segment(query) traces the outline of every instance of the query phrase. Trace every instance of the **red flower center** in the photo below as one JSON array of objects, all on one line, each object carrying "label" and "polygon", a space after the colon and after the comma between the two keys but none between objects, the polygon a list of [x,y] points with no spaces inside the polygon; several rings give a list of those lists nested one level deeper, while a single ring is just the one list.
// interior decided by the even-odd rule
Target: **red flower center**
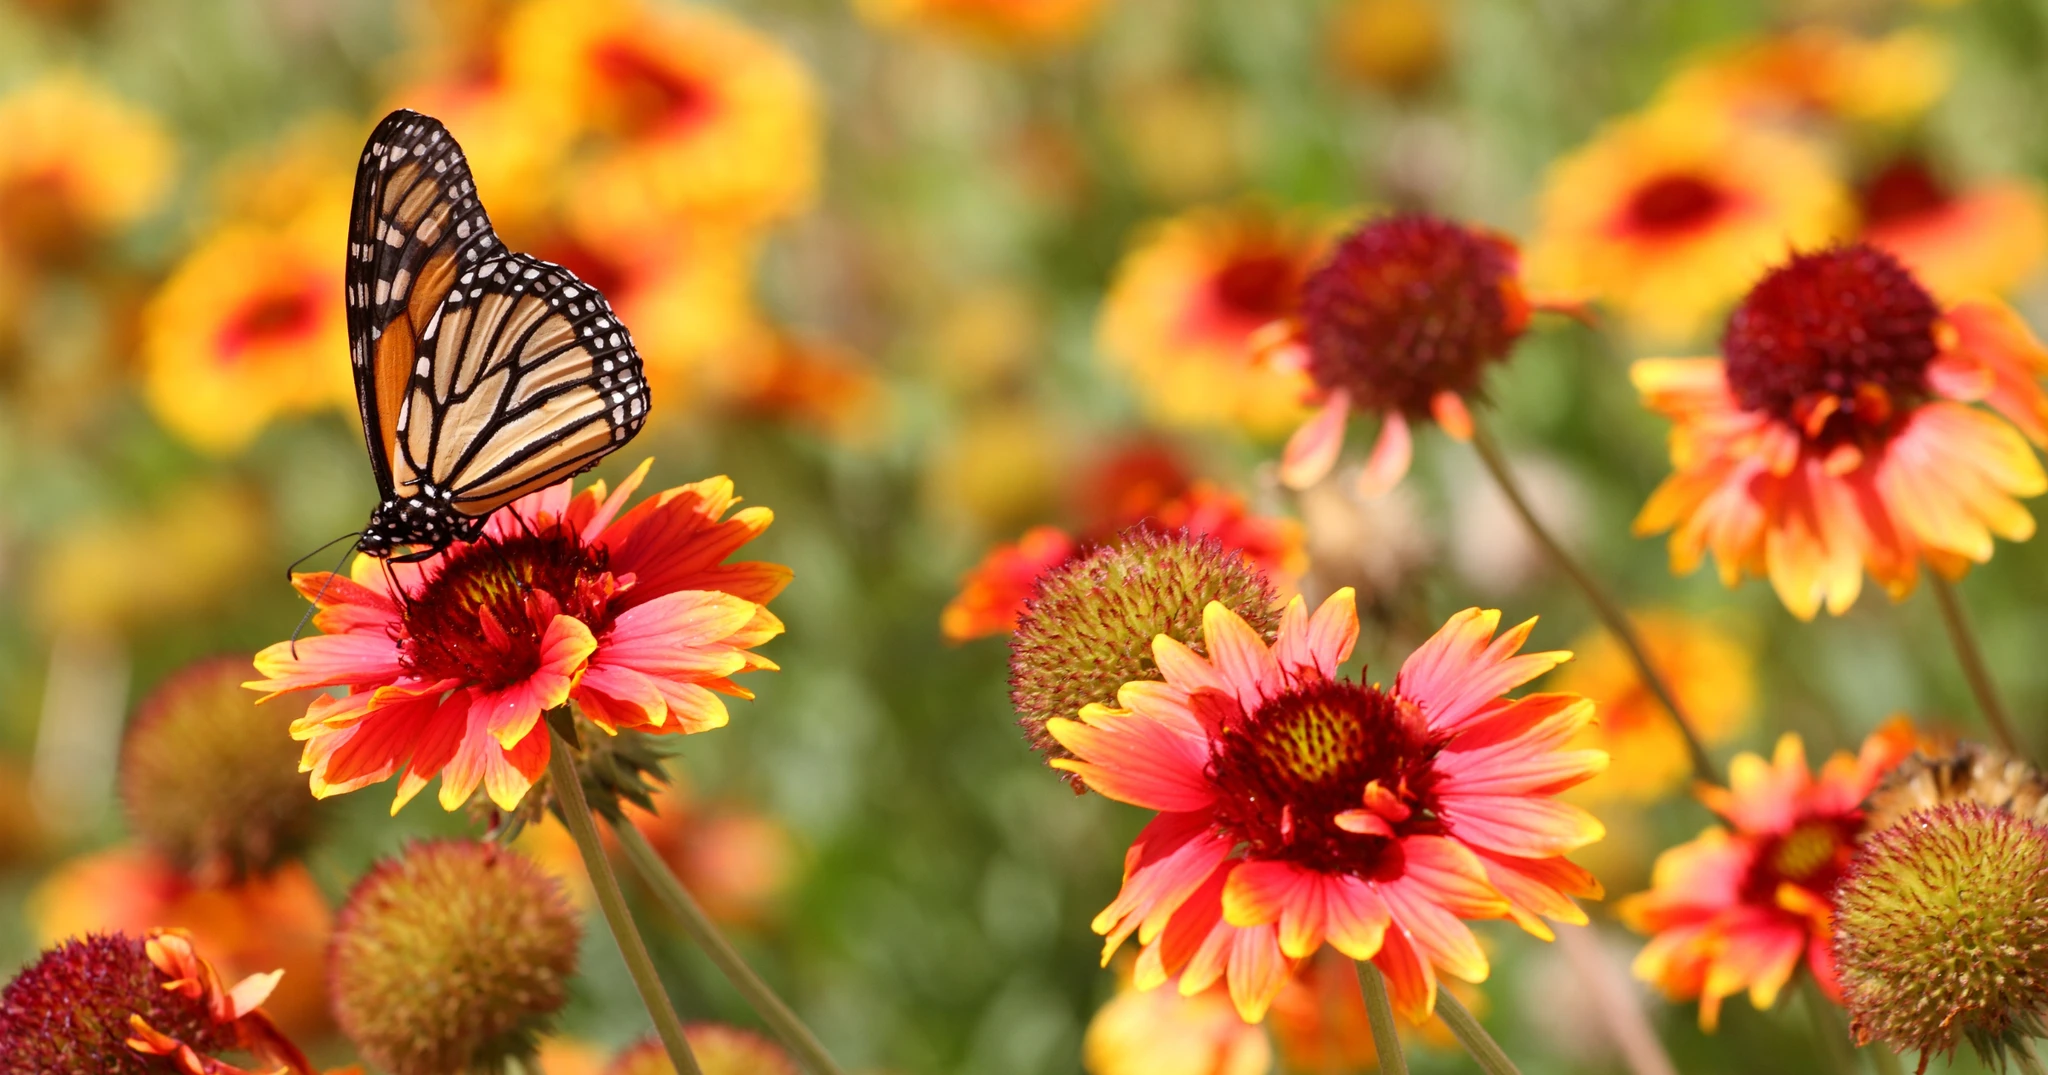
[{"label": "red flower center", "polygon": [[1946,207],[1952,199],[1950,194],[1923,158],[1910,154],[1894,160],[1869,180],[1859,194],[1866,227],[1878,227],[1905,222]]},{"label": "red flower center", "polygon": [[1775,905],[1780,883],[1792,883],[1824,899],[1829,896],[1853,856],[1854,840],[1861,825],[1861,815],[1847,817],[1808,819],[1783,835],[1771,837],[1760,847],[1742,884],[1742,900],[1750,904]]},{"label": "red flower center", "polygon": [[714,97],[701,81],[665,62],[661,56],[652,53],[640,42],[612,38],[600,42],[590,52],[590,61],[597,74],[609,83],[614,99],[615,119],[623,133],[634,135],[676,133],[706,118],[714,108]]},{"label": "red flower center", "polygon": [[1328,872],[1346,872],[1370,877],[1399,871],[1396,840],[1339,826],[1338,815],[1362,809],[1370,783],[1386,791],[1399,804],[1381,812],[1396,836],[1435,830],[1432,760],[1436,752],[1419,712],[1381,690],[1353,682],[1324,680],[1308,684],[1264,702],[1256,712],[1227,719],[1212,746],[1207,775],[1220,794],[1217,815],[1221,827],[1259,858],[1287,860]]},{"label": "red flower center", "polygon": [[308,286],[286,291],[269,291],[252,296],[228,318],[219,331],[216,354],[222,364],[233,364],[249,349],[293,342],[306,336],[316,326],[319,310],[326,297]]},{"label": "red flower center", "polygon": [[1803,430],[1822,449],[1846,442],[1879,443],[1895,430],[1898,418],[1927,397],[1926,371],[1937,352],[1934,329],[1941,312],[1931,296],[1891,255],[1862,243],[1794,257],[1759,282],[1731,317],[1722,345],[1729,385],[1743,407],[1773,414]]},{"label": "red flower center", "polygon": [[1278,251],[1247,251],[1239,254],[1226,263],[1216,275],[1213,284],[1215,298],[1224,311],[1232,317],[1261,324],[1286,315],[1292,311],[1300,282],[1300,273],[1295,260]]},{"label": "red flower center", "polygon": [[1709,223],[1727,207],[1730,199],[1721,188],[1695,175],[1676,173],[1659,176],[1638,188],[1628,202],[1624,215],[1628,230],[1660,237],[1691,231]]},{"label": "red flower center", "polygon": [[1374,220],[1348,235],[1304,285],[1301,316],[1311,376],[1323,389],[1348,389],[1359,409],[1427,415],[1432,399],[1442,391],[1466,395],[1477,389],[1486,364],[1505,358],[1527,324],[1527,310],[1517,281],[1514,249],[1503,241],[1430,216],[1403,215]]},{"label": "red flower center", "polygon": [[540,668],[542,638],[556,614],[566,614],[581,621],[600,637],[612,623],[611,599],[624,588],[608,571],[604,551],[584,545],[567,526],[558,525],[536,532],[504,539],[488,537],[458,549],[419,592],[404,600],[401,661],[413,677],[429,681],[453,679],[495,690],[523,681]]}]

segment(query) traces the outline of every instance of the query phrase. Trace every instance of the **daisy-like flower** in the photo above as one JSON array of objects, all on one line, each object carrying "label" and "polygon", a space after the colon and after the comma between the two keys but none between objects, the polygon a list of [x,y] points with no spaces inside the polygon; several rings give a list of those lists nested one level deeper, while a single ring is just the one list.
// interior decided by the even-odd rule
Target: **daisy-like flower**
[{"label": "daisy-like flower", "polygon": [[1814,246],[1840,236],[1850,224],[1850,200],[1817,146],[1791,133],[1734,119],[1723,110],[1673,103],[1618,122],[1551,167],[1542,194],[1539,226],[1527,252],[1529,280],[1547,292],[1603,301],[1651,338],[1692,338],[1786,249]]},{"label": "daisy-like flower", "polygon": [[142,349],[145,400],[162,423],[190,445],[226,455],[244,449],[272,421],[284,415],[347,405],[353,396],[345,365],[331,360],[347,346],[345,311],[333,298],[341,286],[342,268],[332,255],[333,237],[344,229],[347,202],[340,195],[323,200],[287,224],[231,221],[200,242],[174,269],[144,311]]},{"label": "daisy-like flower", "polygon": [[1879,37],[1864,37],[1838,27],[1816,24],[1743,42],[1689,62],[1662,91],[1665,99],[1727,110],[1743,121],[1776,120],[1802,121],[1817,117],[1861,123],[1902,122],[1923,114],[1947,90],[1952,69],[1945,43],[1924,29],[1907,28]]},{"label": "daisy-like flower", "polygon": [[1475,983],[1488,976],[1488,961],[1464,920],[1509,917],[1539,937],[1551,935],[1541,918],[1585,922],[1572,897],[1600,892],[1592,877],[1563,856],[1603,835],[1597,820],[1554,796],[1604,769],[1606,755],[1565,745],[1593,716],[1591,702],[1569,694],[1502,695],[1567,660],[1566,652],[1518,654],[1535,621],[1499,633],[1499,612],[1473,609],[1457,614],[1405,662],[1391,689],[1337,677],[1359,631],[1352,593],[1342,589],[1311,615],[1299,597],[1287,606],[1271,645],[1220,602],[1206,606],[1202,655],[1164,635],[1155,641],[1154,657],[1164,681],[1124,685],[1116,706],[1088,705],[1076,720],[1053,719],[1046,729],[1072,755],[1051,760],[1105,796],[1160,812],[1129,848],[1122,891],[1092,924],[1106,938],[1105,961],[1135,933],[1143,946],[1134,973],[1141,989],[1178,977],[1179,992],[1192,996],[1222,979],[1243,1018],[1261,1019],[1297,963],[1328,942],[1349,959],[1372,960],[1386,977],[1397,1009],[1418,1023],[1434,1012],[1437,971]]},{"label": "daisy-like flower", "polygon": [[922,25],[994,48],[1032,49],[1054,47],[1072,42],[1092,26],[1105,0],[857,0],[855,6],[863,15],[882,25]]},{"label": "daisy-like flower", "polygon": [[1306,370],[1319,409],[1289,439],[1280,470],[1283,483],[1300,490],[1316,484],[1333,468],[1341,453],[1347,421],[1354,410],[1382,417],[1378,440],[1358,478],[1361,491],[1374,495],[1394,486],[1407,471],[1412,453],[1410,422],[1430,418],[1461,440],[1471,434],[1471,417],[1464,401],[1481,393],[1487,366],[1506,359],[1528,326],[1533,306],[1522,284],[1517,247],[1503,237],[1428,215],[1385,216],[1365,223],[1341,239],[1324,263],[1305,281],[1297,317],[1267,340],[1271,362]]},{"label": "daisy-like flower", "polygon": [[[1596,705],[1601,719],[1585,731],[1582,744],[1606,751],[1613,760],[1604,778],[1581,787],[1583,798],[1653,801],[1681,784],[1692,770],[1688,749],[1678,725],[1646,685],[1620,643],[1605,631],[1595,631],[1572,646],[1578,658],[1559,673],[1557,689],[1589,697]],[[1704,745],[1720,744],[1741,730],[1749,720],[1755,692],[1753,661],[1739,639],[1709,620],[1664,611],[1631,616],[1645,650]]]},{"label": "daisy-like flower", "polygon": [[1862,801],[1879,780],[1914,748],[1914,733],[1900,720],[1869,736],[1856,756],[1840,751],[1824,764],[1817,779],[1810,771],[1801,739],[1791,732],[1780,738],[1772,760],[1745,751],[1730,763],[1728,787],[1702,787],[1699,798],[1727,822],[1661,854],[1654,867],[1651,891],[1627,897],[1618,907],[1624,922],[1652,937],[1634,963],[1636,976],[1657,985],[1672,999],[1699,998],[1701,1026],[1715,1028],[1723,999],[1747,991],[1754,1006],[1767,1009],[1804,960],[1824,990],[1835,996],[1828,897],[1850,860],[1863,822]]},{"label": "daisy-like flower", "polygon": [[602,480],[572,496],[569,481],[522,498],[491,517],[480,537],[415,566],[358,558],[351,576],[295,575],[294,586],[319,603],[314,622],[325,635],[274,644],[255,658],[264,679],[246,685],[269,693],[346,686],[347,695],[317,697],[291,731],[306,744],[301,763],[316,797],[346,792],[399,775],[394,813],[439,773],[443,808],[462,807],[480,784],[502,810],[515,808],[550,757],[543,712],[571,701],[598,728],[684,735],[724,725],[728,717],[719,694],[752,697],[731,675],[776,666],[753,649],[781,632],[782,624],[765,606],[791,578],[786,566],[724,560],[770,525],[773,512],[758,506],[724,517],[736,500],[730,480],[722,476],[667,490],[620,513],[647,473],[649,460],[609,494]]},{"label": "daisy-like flower", "polygon": [[76,73],[54,73],[0,96],[0,143],[9,147],[0,165],[0,251],[31,264],[62,264],[81,257],[90,242],[143,218],[161,204],[173,177],[174,145],[156,117],[113,95],[109,90]]},{"label": "daisy-like flower", "polygon": [[756,225],[788,216],[806,207],[816,192],[822,143],[815,88],[808,73],[787,49],[717,8],[626,0],[537,0],[515,11],[506,34],[507,79],[533,93],[550,94],[570,103],[576,121],[599,138],[594,152],[566,179],[576,204],[603,217],[606,233],[628,236],[680,220],[711,220],[729,225]]},{"label": "daisy-like flower", "polygon": [[1861,189],[1862,239],[1892,253],[1936,294],[1955,297],[2010,291],[2033,275],[2048,255],[2048,198],[2037,183],[2019,179],[1994,180],[1963,189],[1951,189],[1924,159],[1909,153],[1882,167]]},{"label": "daisy-like flower", "polygon": [[1241,428],[1256,434],[1276,434],[1292,428],[1303,417],[1300,400],[1306,385],[1301,373],[1259,361],[1254,337],[1269,324],[1297,313],[1301,287],[1326,245],[1318,228],[1252,205],[1201,209],[1153,225],[1126,254],[1104,301],[1096,335],[1102,354],[1129,372],[1151,416],[1167,425],[1200,428]]},{"label": "daisy-like flower", "polygon": [[1675,469],[1635,520],[1639,535],[1671,531],[1672,569],[1689,573],[1710,550],[1729,586],[1747,575],[1768,576],[1787,609],[1803,619],[1852,607],[1867,569],[1896,599],[1912,590],[1921,560],[1951,579],[1992,556],[1994,535],[2020,541],[2033,534],[2034,521],[2017,499],[2048,491],[2048,479],[2028,441],[2048,445],[2048,396],[2038,379],[2048,371],[2048,352],[2011,310],[1991,302],[1966,302],[1943,309],[1894,257],[1865,244],[1794,256],[1760,280],[1730,320],[1719,358],[1639,360],[1631,374],[1649,407],[1675,421],[1670,443]]}]

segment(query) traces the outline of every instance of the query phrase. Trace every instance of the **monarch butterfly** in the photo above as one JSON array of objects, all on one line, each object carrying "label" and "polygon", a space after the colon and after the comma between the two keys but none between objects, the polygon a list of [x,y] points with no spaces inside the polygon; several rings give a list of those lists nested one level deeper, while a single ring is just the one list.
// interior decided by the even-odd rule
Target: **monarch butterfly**
[{"label": "monarch butterfly", "polygon": [[629,335],[602,294],[561,266],[507,249],[491,227],[462,151],[442,122],[403,108],[385,117],[370,135],[357,168],[348,238],[346,309],[356,396],[380,500],[359,539],[360,551],[399,563],[427,559],[455,542],[475,539],[491,512],[531,492],[586,470],[638,433],[647,416],[649,397],[641,362]]}]

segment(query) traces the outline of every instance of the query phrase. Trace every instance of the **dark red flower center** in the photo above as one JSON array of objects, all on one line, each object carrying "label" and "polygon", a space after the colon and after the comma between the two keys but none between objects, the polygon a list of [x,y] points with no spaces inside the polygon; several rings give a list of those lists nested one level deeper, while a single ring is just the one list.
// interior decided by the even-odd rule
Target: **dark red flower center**
[{"label": "dark red flower center", "polygon": [[612,598],[623,589],[608,570],[604,551],[584,545],[566,526],[557,526],[504,539],[489,536],[455,551],[436,576],[404,602],[400,660],[414,677],[431,681],[453,679],[495,690],[528,679],[541,665],[541,641],[557,613],[579,619],[598,637],[608,630],[613,619]]},{"label": "dark red flower center", "polygon": [[1505,358],[1527,324],[1527,311],[1516,275],[1514,248],[1500,240],[1428,215],[1398,215],[1369,222],[1347,236],[1305,284],[1300,315],[1311,377],[1324,389],[1348,389],[1357,408],[1425,416],[1435,395],[1446,391],[1464,395],[1477,391],[1486,364]]},{"label": "dark red flower center", "polygon": [[1775,905],[1780,883],[1792,883],[1824,899],[1831,894],[1852,858],[1861,821],[1861,814],[1843,817],[1808,819],[1781,835],[1772,837],[1760,847],[1741,888],[1743,902],[1759,905]]},{"label": "dark red flower center", "polygon": [[1869,179],[1859,193],[1864,222],[1867,227],[1878,227],[1905,222],[1942,209],[1951,202],[1951,194],[1922,157],[1910,154],[1895,159]]},{"label": "dark red flower center", "polygon": [[0,1055],[7,1058],[6,1071],[91,1072],[107,1075],[153,1075],[174,1070],[170,1060],[136,1052],[125,1043],[134,1033],[128,1017],[139,1014],[155,1029],[205,1054],[221,1053],[236,1047],[234,1028],[214,1020],[203,1000],[163,989],[169,979],[148,959],[144,940],[126,935],[90,934],[47,950],[0,991]]},{"label": "dark red flower center", "polygon": [[304,285],[290,290],[268,291],[252,296],[233,312],[220,329],[216,349],[219,360],[225,364],[233,364],[249,349],[287,343],[303,338],[315,327],[321,306],[328,298],[323,289]]},{"label": "dark red flower center", "polygon": [[598,43],[590,52],[590,61],[597,74],[609,84],[616,111],[613,118],[626,135],[669,134],[690,127],[711,114],[716,100],[706,85],[673,66],[640,42],[610,37]]},{"label": "dark red flower center", "polygon": [[1825,449],[1842,443],[1877,444],[1894,432],[1899,418],[1927,397],[1927,368],[1938,353],[1934,330],[1941,312],[1932,297],[1892,255],[1867,245],[1859,244],[1796,256],[1760,281],[1731,317],[1722,343],[1729,385],[1743,407],[1772,414],[1803,430],[1810,441]]},{"label": "dark red flower center", "polygon": [[1723,189],[1698,176],[1681,173],[1674,173],[1658,177],[1639,187],[1630,199],[1623,214],[1629,231],[1657,236],[1667,236],[1696,229],[1712,221],[1729,205],[1729,197]]},{"label": "dark red flower center", "polygon": [[1230,316],[1249,322],[1263,323],[1291,314],[1299,290],[1301,273],[1296,260],[1279,251],[1245,251],[1230,259],[1216,275],[1213,282],[1214,295],[1221,308]]},{"label": "dark red flower center", "polygon": [[1348,681],[1317,680],[1267,701],[1256,712],[1227,718],[1211,746],[1208,775],[1219,793],[1218,824],[1258,858],[1290,861],[1324,871],[1376,876],[1399,868],[1396,841],[1385,834],[1363,833],[1339,824],[1339,817],[1364,808],[1369,784],[1383,790],[1385,828],[1399,837],[1437,829],[1431,762],[1436,752],[1419,712],[1381,690]]}]

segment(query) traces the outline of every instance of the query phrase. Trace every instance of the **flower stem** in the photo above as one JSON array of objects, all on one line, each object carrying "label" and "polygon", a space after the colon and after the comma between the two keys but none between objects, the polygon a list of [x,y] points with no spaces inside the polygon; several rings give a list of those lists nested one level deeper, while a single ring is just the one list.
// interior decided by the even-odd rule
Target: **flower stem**
[{"label": "flower stem", "polygon": [[551,741],[549,773],[565,824],[573,837],[585,865],[603,913],[624,958],[630,974],[676,1072],[680,1075],[702,1075],[658,976],[645,943],[626,904],[622,890],[599,841],[595,821],[586,799],[571,746],[549,721]]},{"label": "flower stem", "polygon": [[1973,695],[2001,748],[2018,758],[2026,755],[1995,688],[1974,633],[1969,624],[1952,583],[1937,572],[1930,572],[1930,587],[1936,599],[1944,624]]},{"label": "flower stem", "polygon": [[751,968],[634,825],[613,825],[614,833],[636,871],[688,934],[755,1010],[762,1020],[815,1075],[842,1075],[842,1071],[810,1029]]},{"label": "flower stem", "polygon": [[1817,982],[1809,975],[1802,974],[1802,1005],[1807,1011],[1816,1037],[1827,1064],[1827,1069],[1840,1075],[1854,1075],[1858,1068],[1846,1029],[1837,1015],[1833,1002],[1825,996]]},{"label": "flower stem", "polygon": [[1487,429],[1474,418],[1471,441],[1478,456],[1523,524],[1555,565],[1582,591],[1607,630],[1619,641],[1646,686],[1670,716],[1683,738],[1696,778],[1707,783],[1720,783],[1714,764],[1661,673],[1652,664],[1638,634],[1624,610],[1566,550],[1537,517]]},{"label": "flower stem", "polygon": [[1678,1070],[1659,1038],[1635,991],[1608,960],[1593,926],[1558,925],[1555,942],[1577,974],[1588,1002],[1600,1017],[1611,1040],[1632,1075],[1677,1075]]},{"label": "flower stem", "polygon": [[1436,1012],[1454,1036],[1487,1075],[1520,1075],[1519,1070],[1473,1015],[1447,989],[1438,988]]},{"label": "flower stem", "polygon": [[1408,1068],[1396,1028],[1384,980],[1378,968],[1368,961],[1357,961],[1356,966],[1378,1061],[1378,1069],[1381,1075],[1408,1075]]},{"label": "flower stem", "polygon": [[1871,1057],[1872,1065],[1879,1075],[1904,1075],[1904,1070],[1898,1054],[1894,1053],[1889,1047],[1881,1043],[1863,1047]]}]

